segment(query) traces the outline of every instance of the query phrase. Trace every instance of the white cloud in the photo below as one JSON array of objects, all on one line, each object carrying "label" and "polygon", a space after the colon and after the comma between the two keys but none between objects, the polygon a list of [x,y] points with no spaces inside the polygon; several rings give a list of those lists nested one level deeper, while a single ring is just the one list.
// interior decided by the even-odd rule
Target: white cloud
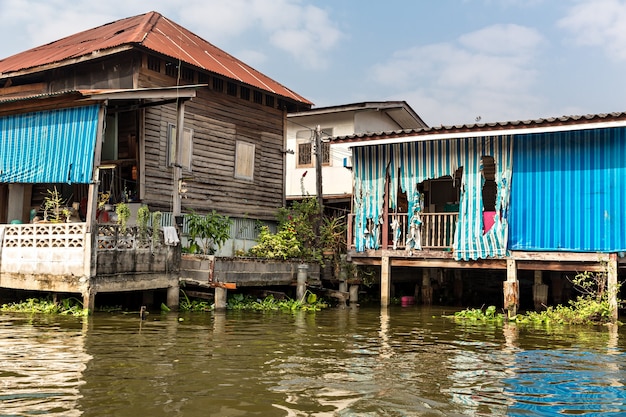
[{"label": "white cloud", "polygon": [[529,92],[537,76],[534,66],[537,53],[543,42],[543,38],[535,29],[514,25],[494,25],[459,37],[456,42],[427,45],[396,52],[389,61],[374,68],[373,74],[377,82],[402,91],[404,98],[425,107],[416,109],[426,120],[437,124],[473,122],[475,117],[480,115],[483,121],[507,120],[512,117],[517,119],[536,104],[536,100]]},{"label": "white cloud", "polygon": [[300,64],[309,68],[322,68],[326,65],[325,58],[337,44],[343,35],[338,25],[327,11],[300,0],[213,0],[209,2],[202,0],[188,0],[182,8],[180,4],[166,0],[154,0],[148,3],[122,0],[111,0],[104,2],[97,0],[84,0],[80,2],[70,2],[66,0],[4,0],[0,17],[0,37],[17,41],[10,46],[2,45],[2,57],[116,20],[154,10],[185,27],[218,47],[237,37],[247,37],[253,40],[247,43],[266,49],[253,55],[256,62],[262,62],[271,51],[266,50],[271,46],[292,56]]},{"label": "white cloud", "polygon": [[619,61],[626,60],[626,1],[618,0],[581,0],[567,12],[566,16],[557,22],[558,27],[569,31],[574,44],[582,46],[602,47],[610,58]]}]

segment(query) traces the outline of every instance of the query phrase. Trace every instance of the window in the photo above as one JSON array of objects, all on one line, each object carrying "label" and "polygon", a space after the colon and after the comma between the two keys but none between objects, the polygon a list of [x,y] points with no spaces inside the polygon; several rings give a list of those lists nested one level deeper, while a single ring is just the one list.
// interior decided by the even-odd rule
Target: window
[{"label": "window", "polygon": [[227,94],[233,96],[237,96],[237,90],[238,92],[237,84],[236,84],[232,82],[228,82],[227,85]]},{"label": "window", "polygon": [[[189,128],[184,128],[182,142],[180,149],[181,154],[179,160],[181,167],[187,171],[191,171],[192,165],[193,143],[193,130]],[[172,124],[168,124],[168,166],[174,166],[176,161],[176,125]]]},{"label": "window", "polygon": [[217,91],[218,92],[223,92],[224,84],[224,83],[223,79],[215,77],[213,77],[213,83],[212,81],[213,86],[213,90]]},{"label": "window", "polygon": [[[314,162],[314,149],[315,133],[310,130],[301,130],[296,133],[297,147],[297,168],[312,167]],[[329,141],[322,140],[321,147],[322,165],[329,166],[331,165],[331,150]],[[322,138],[332,136],[333,130],[332,128],[322,128]]]},{"label": "window", "polygon": [[255,152],[255,145],[247,142],[239,141],[236,142],[235,163],[235,172],[234,174],[235,178],[253,181],[254,174]]},{"label": "window", "polygon": [[149,69],[156,72],[160,72],[161,68],[161,62],[159,58],[153,56],[149,56],[147,60],[147,65],[148,69]]},{"label": "window", "polygon": [[256,89],[253,93],[253,102],[257,104],[262,104],[263,102],[263,95],[260,91],[256,91]]},{"label": "window", "polygon": [[247,87],[240,86],[240,95],[241,99],[250,101],[250,89]]}]

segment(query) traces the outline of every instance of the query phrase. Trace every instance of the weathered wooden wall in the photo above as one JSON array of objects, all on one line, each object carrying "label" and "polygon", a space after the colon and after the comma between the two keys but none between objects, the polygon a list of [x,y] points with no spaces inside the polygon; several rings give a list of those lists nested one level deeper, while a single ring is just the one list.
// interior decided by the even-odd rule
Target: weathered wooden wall
[{"label": "weathered wooden wall", "polygon": [[[183,175],[186,179],[187,193],[182,202],[183,211],[195,210],[201,212],[215,209],[218,213],[236,217],[246,217],[274,221],[276,210],[284,204],[284,141],[283,130],[285,113],[281,110],[244,100],[206,87],[198,91],[198,96],[185,104],[185,128],[193,128],[193,151],[191,171],[183,170]],[[170,211],[173,171],[167,164],[167,133],[168,123],[176,123],[176,105],[148,107],[144,113],[145,145],[145,168],[146,184],[144,190],[144,202],[165,211]],[[237,140],[255,145],[254,171],[253,180],[235,178],[236,149]],[[155,75],[150,73],[150,81],[155,82]]]}]

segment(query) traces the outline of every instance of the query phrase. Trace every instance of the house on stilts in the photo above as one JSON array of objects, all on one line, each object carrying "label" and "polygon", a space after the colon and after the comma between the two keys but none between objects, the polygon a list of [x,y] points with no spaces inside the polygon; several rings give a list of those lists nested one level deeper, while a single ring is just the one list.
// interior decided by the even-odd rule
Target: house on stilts
[{"label": "house on stilts", "polygon": [[[0,288],[7,289],[82,294],[85,307],[94,308],[96,294],[135,292],[149,304],[157,290],[170,306],[178,306],[181,228],[185,227],[182,215],[191,211],[203,214],[214,210],[233,219],[230,242],[223,250],[225,256],[250,247],[256,239],[256,224],[275,222],[274,212],[284,205],[285,127],[287,113],[310,109],[311,102],[160,14],[152,11],[100,26],[0,60]],[[55,189],[64,211],[63,222],[46,221],[45,201]],[[114,222],[116,204],[124,202],[130,208],[131,218],[126,229]],[[151,212],[152,226],[148,231],[135,227],[138,208],[145,204]]]},{"label": "house on stilts", "polygon": [[[626,266],[626,112],[583,116],[429,128],[335,137],[332,143],[352,146],[354,196],[348,234],[349,258],[354,264],[380,267],[381,305],[388,305],[396,285],[402,282],[414,285],[414,294],[428,304],[442,297],[442,285],[450,290],[446,294],[460,303],[468,304],[468,290],[479,273],[492,281],[478,280],[480,286],[492,285],[499,288],[501,306],[514,313],[522,306],[530,308],[563,301],[566,277],[585,271],[599,271],[608,273],[608,284],[615,303],[619,275],[623,277]],[[473,301],[480,306],[485,299]]]}]

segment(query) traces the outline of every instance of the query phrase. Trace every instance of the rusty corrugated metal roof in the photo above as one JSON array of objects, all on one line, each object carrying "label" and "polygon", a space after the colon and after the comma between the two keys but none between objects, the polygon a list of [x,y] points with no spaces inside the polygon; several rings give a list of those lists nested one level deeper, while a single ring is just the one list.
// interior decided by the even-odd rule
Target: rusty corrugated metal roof
[{"label": "rusty corrugated metal roof", "polygon": [[366,144],[374,142],[401,142],[409,138],[416,138],[420,137],[424,140],[428,140],[430,136],[437,138],[448,136],[452,137],[461,136],[479,136],[505,134],[526,130],[530,131],[553,130],[570,130],[574,127],[579,128],[592,128],[601,125],[617,124],[626,125],[626,112],[614,112],[594,114],[565,116],[557,117],[487,123],[482,123],[429,127],[425,128],[356,134],[336,137],[331,140],[335,143],[361,143]]},{"label": "rusty corrugated metal roof", "polygon": [[56,41],[28,50],[0,60],[0,77],[7,77],[14,73],[74,60],[96,58],[126,48],[140,46],[186,63],[292,100],[311,105],[310,101],[301,96],[179,25],[156,12],[151,12],[140,15],[122,19],[60,39]]}]

